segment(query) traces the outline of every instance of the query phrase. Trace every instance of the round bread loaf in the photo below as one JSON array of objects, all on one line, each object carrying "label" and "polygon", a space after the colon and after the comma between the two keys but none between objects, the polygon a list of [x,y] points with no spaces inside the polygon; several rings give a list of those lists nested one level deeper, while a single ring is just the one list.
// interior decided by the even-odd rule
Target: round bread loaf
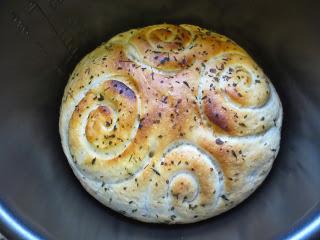
[{"label": "round bread loaf", "polygon": [[145,222],[166,223],[188,223],[200,221],[222,213],[238,204],[250,195],[266,177],[279,150],[280,134],[282,119],[282,106],[274,87],[261,69],[243,49],[226,37],[192,25],[178,25],[162,24],[132,30],[117,35],[84,57],[74,70],[65,89],[61,107],[59,128],[64,151],[75,174],[87,191],[105,205],[125,215]]}]

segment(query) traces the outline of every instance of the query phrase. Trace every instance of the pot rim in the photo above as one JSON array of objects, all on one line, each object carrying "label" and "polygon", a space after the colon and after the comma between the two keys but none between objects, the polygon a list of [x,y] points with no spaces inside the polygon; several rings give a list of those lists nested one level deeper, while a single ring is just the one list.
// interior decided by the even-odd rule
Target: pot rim
[{"label": "pot rim", "polygon": [[[41,240],[45,239],[38,233],[33,230],[20,220],[18,216],[13,213],[4,203],[0,201],[0,229],[3,233],[9,235],[5,237],[17,239],[36,240]],[[312,212],[308,214],[298,223],[291,227],[287,234],[283,234],[280,239],[289,240],[296,240],[309,239],[317,236],[320,232],[320,200],[317,205],[310,211]]]}]

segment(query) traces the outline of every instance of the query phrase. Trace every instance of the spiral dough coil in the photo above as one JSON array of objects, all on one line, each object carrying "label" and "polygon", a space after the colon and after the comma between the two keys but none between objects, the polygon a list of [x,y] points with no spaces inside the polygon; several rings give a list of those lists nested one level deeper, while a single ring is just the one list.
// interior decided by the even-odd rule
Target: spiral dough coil
[{"label": "spiral dough coil", "polygon": [[282,110],[281,103],[273,85],[261,69],[243,49],[226,37],[192,25],[179,25],[161,24],[133,30],[119,34],[90,53],[78,64],[71,76],[65,89],[61,107],[59,127],[64,151],[75,174],[88,192],[105,205],[125,215],[145,222],[166,223],[190,223],[206,219],[228,210],[247,198],[261,183],[266,177],[279,150]]}]

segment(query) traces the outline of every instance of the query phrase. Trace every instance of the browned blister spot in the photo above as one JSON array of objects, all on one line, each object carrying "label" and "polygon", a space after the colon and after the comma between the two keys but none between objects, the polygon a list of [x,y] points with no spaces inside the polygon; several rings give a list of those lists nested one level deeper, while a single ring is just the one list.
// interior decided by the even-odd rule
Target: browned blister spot
[{"label": "browned blister spot", "polygon": [[214,102],[210,103],[207,101],[205,101],[203,105],[204,109],[203,108],[205,116],[206,115],[210,122],[216,125],[222,129],[227,132],[230,131],[230,128],[228,124],[228,116],[226,112],[218,105],[217,106]]},{"label": "browned blister spot", "polygon": [[127,86],[123,83],[119,81],[115,80],[111,80],[110,82],[106,83],[107,87],[109,87],[111,91],[112,89],[115,96],[120,95],[121,95],[129,100],[134,101],[136,98],[136,96],[133,90],[132,90]]}]

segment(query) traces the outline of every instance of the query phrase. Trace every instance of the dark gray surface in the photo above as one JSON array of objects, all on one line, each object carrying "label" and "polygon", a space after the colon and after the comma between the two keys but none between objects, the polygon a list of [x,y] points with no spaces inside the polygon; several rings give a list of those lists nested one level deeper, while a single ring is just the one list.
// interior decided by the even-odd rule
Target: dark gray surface
[{"label": "dark gray surface", "polygon": [[[168,239],[233,239],[273,239],[281,237],[299,222],[303,222],[309,214],[319,212],[320,190],[320,60],[319,1],[195,1],[119,1],[70,1],[66,0],[32,1],[1,1],[0,16],[0,63],[1,77],[0,100],[1,113],[0,124],[0,198],[10,210],[31,228],[49,239]],[[58,130],[59,105],[69,74],[80,59],[99,44],[117,33],[128,29],[162,22],[195,24],[225,34],[245,48],[263,68],[276,87],[284,107],[284,118],[280,153],[268,178],[258,191],[238,207],[218,217],[200,223],[183,226],[164,226],[145,224],[128,219],[104,207],[86,193],[73,175],[61,148]]]}]

